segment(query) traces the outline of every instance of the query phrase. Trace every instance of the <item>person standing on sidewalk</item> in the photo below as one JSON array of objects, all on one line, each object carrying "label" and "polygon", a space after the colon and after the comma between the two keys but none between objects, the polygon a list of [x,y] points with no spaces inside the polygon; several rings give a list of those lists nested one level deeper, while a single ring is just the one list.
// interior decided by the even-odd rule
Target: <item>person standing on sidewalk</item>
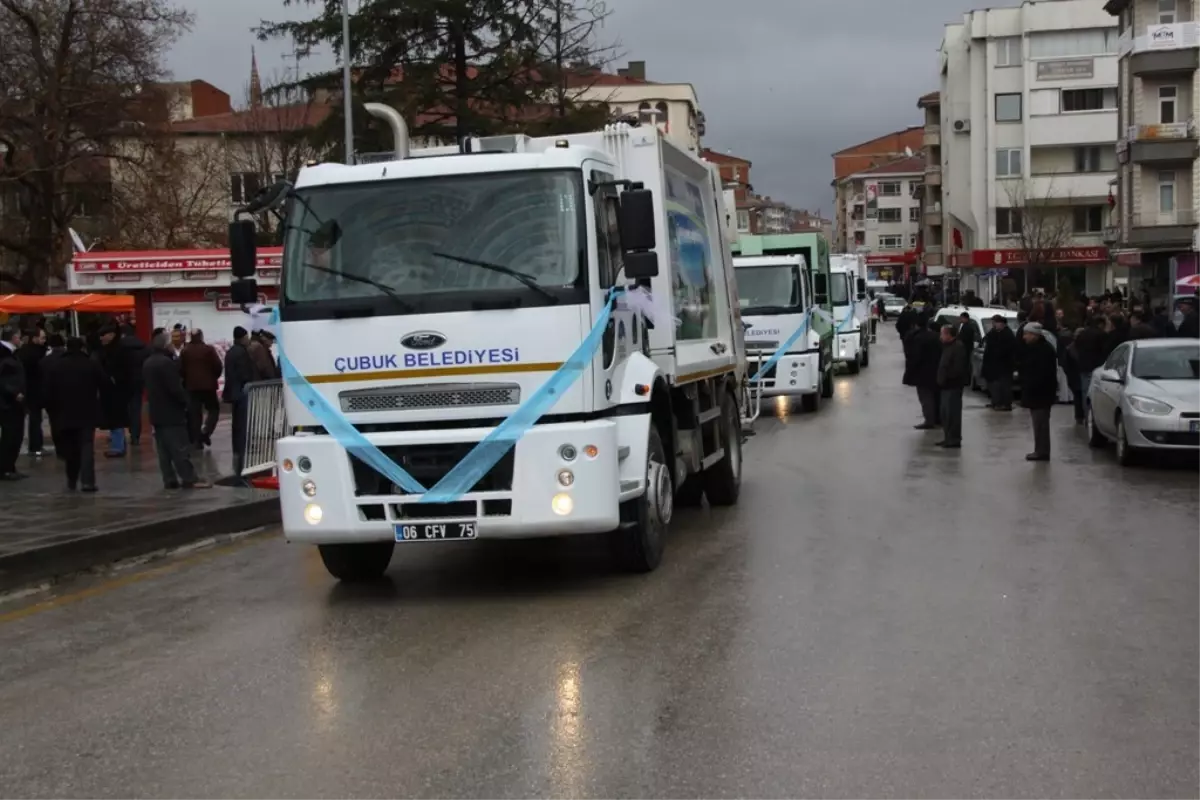
[{"label": "person standing on sidewalk", "polygon": [[116,325],[108,324],[99,333],[98,360],[107,377],[105,397],[102,406],[102,427],[110,433],[109,447],[104,455],[109,458],[125,457],[126,451],[126,427],[130,424],[128,420],[133,377],[126,350],[120,346]]},{"label": "person standing on sidewalk", "polygon": [[14,353],[23,365],[27,389],[25,407],[27,418],[27,451],[30,456],[39,457],[43,454],[44,441],[42,426],[44,399],[41,389],[40,366],[47,353],[45,333],[40,329],[29,329],[23,335],[23,342]]},{"label": "person standing on sidewalk", "polygon": [[50,429],[52,442],[55,449],[56,457],[62,460],[65,454],[60,441],[50,394],[46,391],[46,379],[66,353],[65,340],[61,333],[52,333],[47,336],[48,353],[40,364],[42,387],[42,395],[47,401],[45,407]]},{"label": "person standing on sidewalk", "polygon": [[160,334],[152,341],[152,350],[143,367],[143,375],[149,409],[150,420],[153,425],[157,456],[165,488],[210,488],[211,484],[200,480],[191,461],[187,427],[189,399],[184,387],[179,362],[174,356],[169,335]]},{"label": "person standing on sidewalk", "polygon": [[15,354],[20,342],[20,335],[15,327],[5,326],[0,329],[0,480],[14,481],[24,478],[23,474],[17,472],[16,466],[24,434],[25,416],[24,410],[27,388],[23,366]]},{"label": "person standing on sidewalk", "polygon": [[944,437],[942,441],[936,442],[937,446],[949,449],[961,449],[962,409],[963,390],[969,381],[970,369],[968,350],[953,325],[943,325],[940,332],[941,355],[938,362],[936,380],[939,392],[940,412]]},{"label": "person standing on sidewalk", "polygon": [[[180,356],[180,362],[184,384],[189,396],[188,425],[190,442],[194,448],[202,450],[206,446],[211,446],[211,436],[217,425],[220,413],[220,404],[217,391],[218,382],[223,370],[221,359],[214,347],[204,341],[203,330],[196,329],[191,332],[191,340],[184,348]],[[204,417],[201,425],[202,413]]]},{"label": "person standing on sidewalk", "polygon": [[1084,327],[1077,333],[1072,346],[1075,352],[1076,367],[1079,371],[1080,392],[1086,400],[1094,370],[1102,366],[1105,360],[1105,317],[1096,315],[1088,318]]},{"label": "person standing on sidewalk", "polygon": [[1026,456],[1027,461],[1049,461],[1051,452],[1050,431],[1051,410],[1057,399],[1058,391],[1058,358],[1054,346],[1045,338],[1042,326],[1038,323],[1027,323],[1022,331],[1025,344],[1019,364],[1022,396],[1021,403],[1029,410],[1034,434],[1034,451]]},{"label": "person standing on sidewalk", "polygon": [[981,366],[981,376],[990,395],[989,407],[1001,411],[1012,411],[1012,381],[1015,368],[1016,339],[1012,330],[1008,327],[1006,317],[998,314],[992,317],[993,328],[984,337],[984,349]]},{"label": "person standing on sidewalk", "polygon": [[144,386],[142,374],[142,367],[150,352],[148,346],[138,338],[133,325],[126,323],[121,326],[120,346],[124,352],[131,378],[128,414],[130,445],[139,446],[142,433],[142,423],[144,399]]},{"label": "person standing on sidewalk", "polygon": [[247,432],[249,396],[245,386],[255,381],[256,375],[253,360],[249,350],[250,336],[244,327],[236,326],[233,332],[234,343],[226,353],[224,369],[225,375],[224,400],[232,405],[232,438],[234,475],[241,476]]},{"label": "person standing on sidewalk", "polygon": [[68,489],[73,491],[79,486],[83,492],[97,492],[94,460],[95,430],[100,418],[101,403],[107,379],[101,367],[85,353],[83,338],[71,337],[67,342],[65,352],[43,371],[42,380],[47,412],[51,419],[56,445],[65,464]]},{"label": "person standing on sidewalk", "polygon": [[251,357],[254,367],[256,381],[272,380],[282,377],[271,350],[274,338],[270,331],[260,330],[252,333],[247,349]]}]

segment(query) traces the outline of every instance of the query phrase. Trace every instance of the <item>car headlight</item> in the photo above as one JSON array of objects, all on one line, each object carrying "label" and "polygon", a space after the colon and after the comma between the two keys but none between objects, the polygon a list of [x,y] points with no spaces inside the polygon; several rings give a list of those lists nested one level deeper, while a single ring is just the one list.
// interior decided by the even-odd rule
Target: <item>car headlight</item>
[{"label": "car headlight", "polygon": [[1155,415],[1165,415],[1173,411],[1173,407],[1165,402],[1142,396],[1134,395],[1130,395],[1125,398],[1130,406],[1136,411],[1140,413]]}]

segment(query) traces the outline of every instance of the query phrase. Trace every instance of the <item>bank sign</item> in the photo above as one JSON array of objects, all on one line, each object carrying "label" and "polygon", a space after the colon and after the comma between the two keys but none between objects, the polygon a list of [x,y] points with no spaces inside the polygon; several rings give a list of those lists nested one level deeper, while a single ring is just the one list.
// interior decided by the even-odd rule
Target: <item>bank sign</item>
[{"label": "bank sign", "polygon": [[1074,265],[1107,263],[1109,259],[1108,248],[1100,246],[1093,247],[1059,248],[1047,250],[1039,253],[1024,249],[986,250],[973,250],[968,264],[962,254],[955,254],[951,267],[1012,267],[1027,266],[1032,262],[1050,265]]}]

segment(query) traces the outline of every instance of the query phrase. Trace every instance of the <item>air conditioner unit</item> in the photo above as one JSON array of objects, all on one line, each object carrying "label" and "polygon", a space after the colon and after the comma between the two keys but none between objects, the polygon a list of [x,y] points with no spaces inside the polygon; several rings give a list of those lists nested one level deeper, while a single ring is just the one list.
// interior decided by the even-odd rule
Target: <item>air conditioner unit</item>
[{"label": "air conditioner unit", "polygon": [[970,132],[970,121],[965,119],[960,119],[958,120],[954,120],[953,125],[953,130],[957,133],[966,133]]}]

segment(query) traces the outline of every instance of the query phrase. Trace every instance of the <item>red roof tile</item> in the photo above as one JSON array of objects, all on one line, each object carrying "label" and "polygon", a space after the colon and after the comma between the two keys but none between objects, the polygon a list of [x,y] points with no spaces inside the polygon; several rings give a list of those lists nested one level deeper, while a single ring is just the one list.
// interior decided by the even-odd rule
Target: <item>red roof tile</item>
[{"label": "red roof tile", "polygon": [[925,160],[923,156],[915,155],[910,157],[904,157],[882,165],[857,173],[864,175],[905,174],[912,174],[923,173],[925,168]]}]

